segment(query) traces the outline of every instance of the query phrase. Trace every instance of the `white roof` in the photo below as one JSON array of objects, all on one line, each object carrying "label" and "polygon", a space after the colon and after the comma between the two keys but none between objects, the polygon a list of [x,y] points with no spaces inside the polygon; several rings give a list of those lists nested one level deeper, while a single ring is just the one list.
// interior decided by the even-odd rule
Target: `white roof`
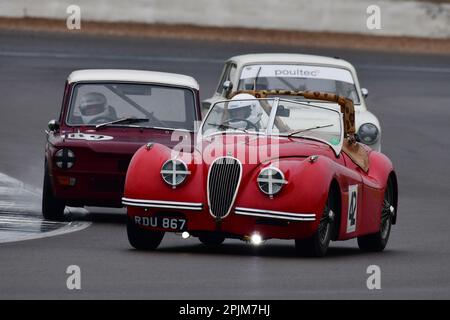
[{"label": "white roof", "polygon": [[232,57],[227,61],[233,61],[240,65],[264,63],[297,63],[312,64],[327,65],[341,67],[354,71],[354,67],[348,62],[339,58],[335,58],[315,55],[299,54],[271,53],[264,53],[260,54],[251,54],[241,55]]},{"label": "white roof", "polygon": [[199,90],[199,85],[195,79],[189,76],[178,74],[161,72],[138,70],[102,69],[87,69],[85,70],[80,70],[74,71],[69,75],[68,80],[69,83],[84,81],[115,81],[147,83],[153,83],[187,87]]}]

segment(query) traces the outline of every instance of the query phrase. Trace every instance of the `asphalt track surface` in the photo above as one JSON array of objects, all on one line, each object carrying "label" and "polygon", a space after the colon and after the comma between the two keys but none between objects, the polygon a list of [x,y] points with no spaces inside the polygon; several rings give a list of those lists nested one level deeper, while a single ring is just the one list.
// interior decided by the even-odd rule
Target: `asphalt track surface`
[{"label": "asphalt track surface", "polygon": [[[389,298],[450,298],[450,183],[450,56],[409,55],[343,50],[314,49],[291,46],[222,43],[172,40],[112,38],[67,34],[61,35],[0,32],[0,172],[12,178],[0,177],[6,187],[0,186],[0,218],[29,219],[24,225],[36,224],[40,217],[39,191],[42,185],[45,135],[44,130],[49,119],[55,118],[59,111],[65,79],[72,70],[83,68],[132,68],[184,73],[194,76],[200,83],[203,98],[210,96],[216,85],[223,60],[237,54],[256,52],[300,52],[342,57],[354,63],[358,70],[362,85],[370,90],[368,105],[381,121],[383,132],[383,152],[390,156],[397,168],[400,188],[399,213],[398,223],[393,229],[387,249],[382,253],[361,253],[355,241],[332,243],[327,257],[320,259],[300,258],[295,255],[293,242],[272,240],[256,249],[240,241],[228,240],[219,248],[213,249],[200,245],[197,239],[184,240],[174,235],[166,236],[158,251],[146,253],[133,250],[128,243],[122,214],[106,210],[71,214],[71,220],[89,224],[80,231],[45,238],[0,244],[0,298],[68,298],[228,299]],[[66,289],[66,267],[74,264],[81,268],[82,289],[73,291]],[[366,286],[368,265],[378,265],[381,269],[381,290],[368,290]],[[20,228],[3,228],[0,220],[0,238],[21,233]],[[8,201],[10,194],[15,195],[14,201]],[[42,222],[44,232],[49,226]],[[34,190],[32,195],[22,190]]]}]

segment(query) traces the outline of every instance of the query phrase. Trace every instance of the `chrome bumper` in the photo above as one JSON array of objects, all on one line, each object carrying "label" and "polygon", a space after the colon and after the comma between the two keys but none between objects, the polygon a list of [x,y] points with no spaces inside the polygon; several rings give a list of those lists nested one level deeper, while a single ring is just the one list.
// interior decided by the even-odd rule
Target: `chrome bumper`
[{"label": "chrome bumper", "polygon": [[126,206],[144,207],[151,208],[175,209],[190,210],[197,211],[201,211],[203,208],[203,204],[201,203],[181,202],[169,201],[149,200],[133,199],[122,197],[122,203]]},{"label": "chrome bumper", "polygon": [[235,214],[240,215],[260,217],[264,218],[273,219],[278,219],[294,221],[316,221],[316,214],[294,213],[278,211],[265,210],[248,208],[236,207],[235,210]]},{"label": "chrome bumper", "polygon": [[[270,219],[277,219],[293,221],[303,221],[307,222],[316,220],[316,214],[312,213],[296,213],[277,211],[257,209],[250,208],[236,207],[234,213],[238,215],[258,217]],[[130,206],[149,208],[176,209],[199,211],[203,210],[203,203],[182,202],[153,200],[132,199],[123,197],[122,200],[123,205]]]}]

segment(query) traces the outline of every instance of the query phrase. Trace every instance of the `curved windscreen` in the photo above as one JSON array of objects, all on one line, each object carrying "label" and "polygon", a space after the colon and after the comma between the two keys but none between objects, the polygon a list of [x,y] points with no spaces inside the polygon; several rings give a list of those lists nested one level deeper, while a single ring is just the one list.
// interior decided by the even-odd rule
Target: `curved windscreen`
[{"label": "curved windscreen", "polygon": [[317,140],[325,143],[329,145],[338,153],[342,145],[343,133],[341,113],[333,108],[327,108],[293,100],[281,99],[234,99],[232,100],[219,102],[214,105],[204,120],[201,131],[202,135],[209,135],[219,133],[248,133],[284,136],[294,138],[305,138]]},{"label": "curved windscreen", "polygon": [[341,115],[338,111],[311,105],[304,104],[293,101],[285,100],[280,100],[278,107],[277,115],[275,116],[271,133],[285,136],[298,137],[304,137],[322,141],[333,146],[339,146],[342,142],[342,136]]},{"label": "curved windscreen", "polygon": [[245,99],[243,100],[236,100],[224,101],[216,103],[203,121],[202,132],[203,135],[212,134],[218,132],[241,132],[266,133],[269,125],[269,119],[275,99]]}]

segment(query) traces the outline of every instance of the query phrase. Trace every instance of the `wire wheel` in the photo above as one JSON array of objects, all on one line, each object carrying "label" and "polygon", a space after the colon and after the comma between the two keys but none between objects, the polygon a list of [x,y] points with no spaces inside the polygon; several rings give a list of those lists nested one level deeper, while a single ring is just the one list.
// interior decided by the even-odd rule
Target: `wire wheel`
[{"label": "wire wheel", "polygon": [[327,203],[325,206],[322,216],[319,223],[318,231],[319,239],[322,244],[326,244],[327,240],[329,242],[332,230],[333,223],[334,219],[334,213],[331,208],[330,205],[330,198],[328,198]]},{"label": "wire wheel", "polygon": [[322,257],[326,254],[329,244],[331,240],[334,228],[335,216],[335,198],[336,196],[334,188],[331,188],[320,219],[317,231],[310,237],[305,239],[296,239],[295,242],[297,252],[301,255],[308,256]]},{"label": "wire wheel", "polygon": [[394,203],[395,205],[395,198],[393,180],[392,178],[389,178],[384,195],[384,197],[381,211],[380,228],[379,232],[359,237],[358,238],[358,245],[361,250],[368,251],[382,251],[386,247],[390,234],[392,223],[393,216],[395,212]]}]

